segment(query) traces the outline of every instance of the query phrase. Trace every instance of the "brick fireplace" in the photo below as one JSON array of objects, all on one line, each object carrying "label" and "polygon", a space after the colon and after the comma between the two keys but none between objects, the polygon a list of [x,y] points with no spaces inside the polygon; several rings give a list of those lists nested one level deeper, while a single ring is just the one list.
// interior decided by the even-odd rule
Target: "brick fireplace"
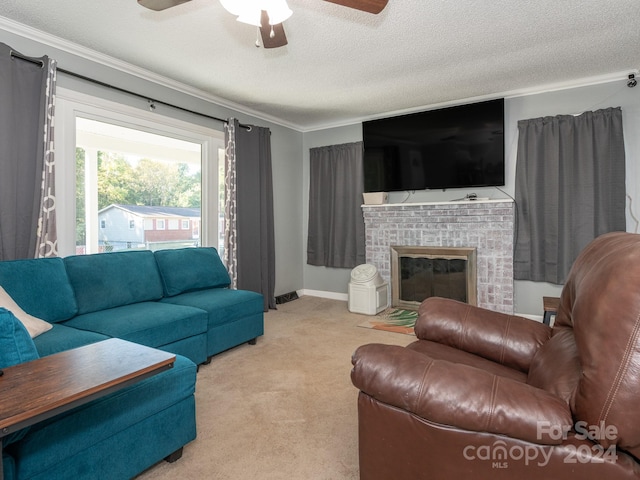
[{"label": "brick fireplace", "polygon": [[482,307],[513,315],[513,253],[514,207],[511,200],[490,200],[438,203],[363,205],[366,237],[366,262],[376,266],[382,277],[391,284],[391,246],[419,246],[475,248],[477,253],[476,277],[477,291],[477,304]]}]

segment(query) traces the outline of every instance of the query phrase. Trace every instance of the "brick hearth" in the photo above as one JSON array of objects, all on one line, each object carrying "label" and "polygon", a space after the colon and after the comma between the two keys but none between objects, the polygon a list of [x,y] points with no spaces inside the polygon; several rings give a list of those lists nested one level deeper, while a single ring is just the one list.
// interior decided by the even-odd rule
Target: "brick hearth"
[{"label": "brick hearth", "polygon": [[390,246],[476,247],[477,251],[477,300],[479,306],[513,315],[513,251],[514,209],[512,201],[502,200],[488,200],[490,201],[407,204],[363,205],[366,235],[366,262],[376,266],[384,280],[391,281]]}]

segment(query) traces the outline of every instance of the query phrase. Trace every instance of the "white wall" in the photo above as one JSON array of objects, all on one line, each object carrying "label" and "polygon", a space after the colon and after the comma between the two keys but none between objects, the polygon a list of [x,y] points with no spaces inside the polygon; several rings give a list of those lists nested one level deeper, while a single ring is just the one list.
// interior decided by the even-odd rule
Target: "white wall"
[{"label": "white wall", "polygon": [[[563,114],[576,114],[586,111],[618,106],[622,107],[623,113],[627,167],[627,192],[631,199],[632,210],[627,205],[627,231],[638,232],[637,222],[634,218],[640,218],[640,100],[640,87],[630,88],[626,87],[626,77],[617,81],[602,84],[508,98],[505,103],[505,131],[506,181],[502,191],[493,188],[434,190],[411,193],[405,192],[390,193],[390,203],[432,201],[450,201],[461,197],[473,191],[479,195],[494,198],[503,198],[514,195],[517,146],[517,120]],[[304,133],[304,205],[308,211],[309,157],[308,148],[363,140],[361,123],[348,126]],[[515,292],[515,311],[523,314],[542,315],[542,296],[558,296],[562,286],[543,283],[516,281],[514,286]],[[304,265],[304,289],[346,293],[350,269],[334,269]],[[308,220],[308,212],[305,210],[304,225],[306,230]]]}]

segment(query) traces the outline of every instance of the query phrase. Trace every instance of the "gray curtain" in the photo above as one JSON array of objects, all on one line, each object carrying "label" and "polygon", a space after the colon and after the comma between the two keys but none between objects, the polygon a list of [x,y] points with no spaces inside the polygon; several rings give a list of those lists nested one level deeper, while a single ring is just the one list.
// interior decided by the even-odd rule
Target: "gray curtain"
[{"label": "gray curtain", "polygon": [[310,149],[310,177],[307,263],[311,265],[341,268],[352,268],[365,262],[365,242],[364,223],[361,205],[363,201],[364,184],[363,163],[363,142],[356,142],[345,144]]},{"label": "gray curtain", "polygon": [[[55,66],[46,56],[32,60],[0,43],[0,260],[32,258],[40,251],[41,240],[37,236],[45,233],[46,242],[55,242],[55,233],[51,237],[39,227],[42,209],[43,198],[47,197],[47,208],[53,216],[55,191],[50,190],[43,196],[43,168],[45,164],[45,144],[48,130],[46,126],[49,101],[53,94],[53,77],[49,74],[55,71]],[[54,188],[48,177],[47,188]],[[47,250],[50,255],[56,248]]]},{"label": "gray curtain", "polygon": [[519,136],[517,158],[515,195],[517,214],[514,273],[514,279],[563,283],[578,253],[595,237],[608,232],[625,230],[625,157],[621,108],[611,108],[592,112],[586,112],[578,116],[566,115],[518,121]]},{"label": "gray curtain", "polygon": [[264,296],[264,310],[276,308],[275,297],[275,258],[272,164],[270,137],[271,133],[268,128],[240,125],[236,119],[230,118],[226,128],[227,156],[233,156],[233,162],[227,161],[226,175],[232,191],[226,192],[225,211],[229,218],[229,223],[225,230],[225,239],[229,238],[229,244],[225,241],[225,258],[235,264],[236,284],[237,289],[256,291]]},{"label": "gray curtain", "polygon": [[39,258],[57,256],[58,252],[57,236],[55,177],[55,170],[54,129],[55,91],[56,85],[56,64],[55,60],[50,59],[42,64],[46,70],[46,79],[44,105],[44,123],[42,135],[43,145],[43,163],[42,180],[40,188],[40,208],[38,220],[37,236],[35,256]]}]

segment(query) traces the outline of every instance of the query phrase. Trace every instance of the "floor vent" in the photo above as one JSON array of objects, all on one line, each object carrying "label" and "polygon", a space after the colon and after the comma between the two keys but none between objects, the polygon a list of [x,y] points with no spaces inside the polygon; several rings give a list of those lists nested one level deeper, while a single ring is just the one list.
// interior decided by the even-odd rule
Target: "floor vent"
[{"label": "floor vent", "polygon": [[295,300],[299,298],[296,292],[294,291],[289,293],[288,293],[278,296],[275,298],[276,302],[276,304],[283,304]]}]

